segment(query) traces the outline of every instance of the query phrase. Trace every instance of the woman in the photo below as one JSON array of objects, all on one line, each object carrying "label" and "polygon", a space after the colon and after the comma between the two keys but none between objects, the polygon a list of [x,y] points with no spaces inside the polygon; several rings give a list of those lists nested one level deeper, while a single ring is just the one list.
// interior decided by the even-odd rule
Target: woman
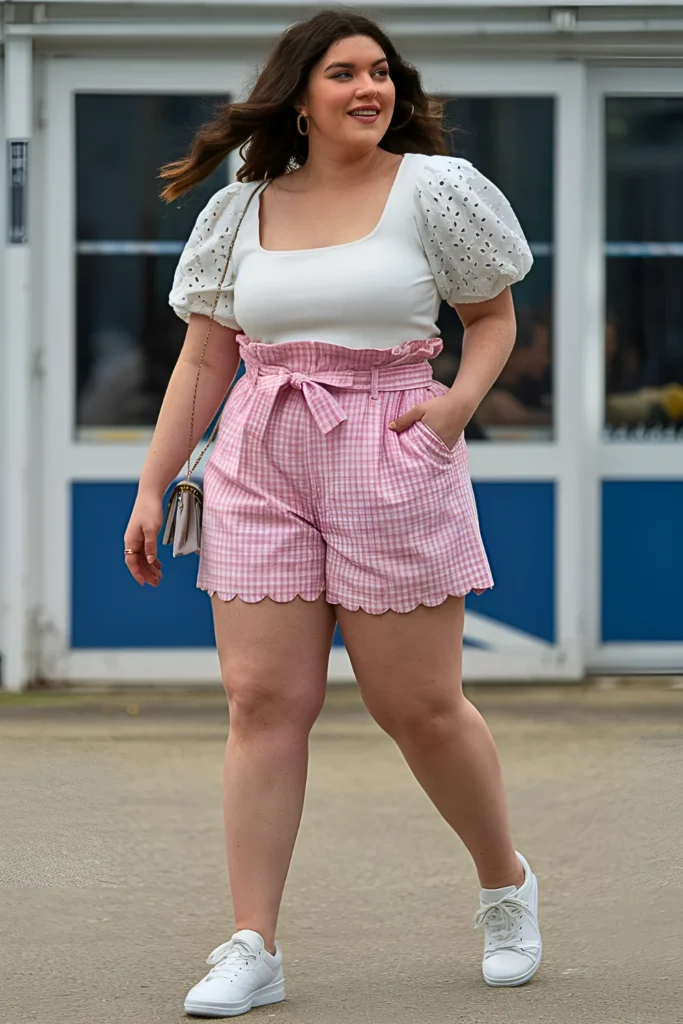
[{"label": "woman", "polygon": [[[354,12],[328,11],[289,29],[276,45],[247,102],[231,104],[198,134],[188,158],[165,168],[165,198],[173,200],[212,172],[230,151],[248,144],[237,182],[217,192],[201,213],[177,267],[169,303],[189,323],[184,347],[168,386],[125,540],[128,567],[139,582],[157,585],[161,574],[155,550],[164,493],[184,460],[197,367],[215,301],[215,317],[197,394],[194,437],[205,431],[244,358],[246,372],[229,395],[216,445],[205,471],[204,524],[198,586],[211,594],[219,658],[231,716],[224,777],[225,832],[236,932],[208,956],[212,969],[187,995],[188,1014],[230,1017],[284,998],[284,975],[275,926],[304,801],[309,733],[323,705],[334,624],[338,621],[363,700],[376,721],[394,739],[422,787],[471,853],[482,888],[475,924],[485,927],[484,979],[492,986],[527,982],[540,963],[536,877],[511,841],[500,766],[491,734],[479,713],[463,696],[460,675],[465,594],[492,586],[469,479],[463,429],[509,357],[516,325],[509,285],[525,275],[533,260],[507,199],[468,162],[447,156],[439,104],[425,96],[418,76],[373,22]],[[442,297],[454,306],[465,327],[463,359],[453,388],[433,380],[430,361],[442,348],[435,321]],[[218,288],[229,245],[244,210],[228,274]],[[269,186],[246,208],[249,197],[266,179]]]}]

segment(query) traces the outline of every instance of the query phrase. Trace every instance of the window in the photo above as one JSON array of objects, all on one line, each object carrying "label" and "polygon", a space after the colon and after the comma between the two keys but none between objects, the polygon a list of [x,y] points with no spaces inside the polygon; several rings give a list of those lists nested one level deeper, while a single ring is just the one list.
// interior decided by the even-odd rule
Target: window
[{"label": "window", "polygon": [[606,101],[606,277],[605,356],[606,376],[605,433],[610,440],[648,440],[683,439],[683,97],[607,97]]},{"label": "window", "polygon": [[[483,402],[465,434],[471,439],[510,440],[551,440],[553,431],[552,383],[552,311],[554,100],[550,97],[468,97],[446,101],[446,124],[457,129],[450,139],[453,155],[465,157],[502,190],[515,210],[533,252],[535,265],[525,279],[513,288],[518,325],[516,347],[498,382]],[[435,377],[450,386],[455,378],[461,354],[462,326],[454,310],[444,303],[439,320],[445,348],[433,363]]]},{"label": "window", "polygon": [[184,154],[197,127],[210,118],[217,103],[226,97],[112,94],[77,94],[76,99],[76,277],[77,385],[76,432],[80,440],[118,440],[148,436],[156,421],[161,402],[185,334],[185,325],[166,303],[179,254],[203,205],[228,179],[225,165],[184,198],[169,206],[158,197],[163,184],[158,176],[161,165]]}]

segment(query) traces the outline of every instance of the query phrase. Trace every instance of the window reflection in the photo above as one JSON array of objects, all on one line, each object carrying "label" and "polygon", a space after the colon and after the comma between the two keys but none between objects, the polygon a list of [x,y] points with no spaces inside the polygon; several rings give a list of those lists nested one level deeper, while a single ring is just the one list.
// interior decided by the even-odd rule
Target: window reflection
[{"label": "window reflection", "polygon": [[480,420],[485,426],[498,427],[508,426],[523,428],[533,427],[552,428],[551,385],[550,375],[551,359],[551,318],[548,303],[535,307],[523,307],[517,311],[517,340],[509,359],[496,384],[482,402],[479,411]]},{"label": "window reflection", "polygon": [[683,99],[676,97],[606,98],[607,305],[605,322],[606,434],[610,439],[683,439],[683,191],[680,167],[683,156]]},{"label": "window reflection", "polygon": [[185,334],[185,326],[168,306],[167,298],[177,260],[201,207],[227,180],[224,166],[187,196],[170,207],[160,200],[159,167],[184,154],[198,126],[210,117],[220,97],[112,94],[79,94],[76,99],[76,317],[77,429],[79,439],[117,440],[149,433],[156,421],[163,396]]},{"label": "window reflection", "polygon": [[167,304],[167,286],[172,277],[176,262],[174,257],[123,255],[81,255],[77,263],[77,287],[79,298],[77,336],[78,426],[88,429],[87,436],[93,436],[93,428],[153,426],[171,373],[184,339],[185,325]]},{"label": "window reflection", "polygon": [[[465,157],[500,188],[512,204],[533,250],[535,265],[525,279],[513,288],[518,326],[517,341],[507,366],[465,431],[469,440],[550,440],[553,432],[552,363],[553,134],[554,102],[551,97],[478,97],[449,100],[446,104],[446,123],[457,130],[451,137],[452,154]],[[455,311],[444,302],[438,322],[445,348],[433,364],[435,377],[450,387],[459,368],[463,329]]]}]

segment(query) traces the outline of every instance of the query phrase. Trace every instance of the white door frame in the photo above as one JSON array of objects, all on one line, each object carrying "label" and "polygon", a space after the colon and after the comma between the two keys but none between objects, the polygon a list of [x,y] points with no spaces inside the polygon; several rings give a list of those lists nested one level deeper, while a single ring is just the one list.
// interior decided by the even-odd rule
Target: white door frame
[{"label": "white door frame", "polygon": [[[0,622],[3,686],[10,690],[20,690],[34,674],[35,635],[33,628],[35,546],[36,510],[31,498],[37,475],[36,464],[37,430],[35,412],[36,364],[32,340],[34,298],[33,259],[36,249],[37,220],[35,206],[34,170],[37,165],[34,129],[33,86],[33,48],[31,39],[5,39],[4,53],[0,63],[3,79],[3,169],[0,177],[3,198],[2,315],[0,350],[0,430],[9,498],[3,503],[0,542]],[[24,239],[10,245],[7,233],[7,192],[9,184],[6,178],[7,143],[9,139],[28,144],[28,171],[26,191],[27,232]]]},{"label": "white door frame", "polygon": [[[188,61],[184,72],[177,61],[120,58],[113,60],[47,60],[45,77],[46,151],[45,167],[44,322],[46,385],[42,442],[45,460],[44,493],[49,496],[43,521],[43,673],[49,678],[90,681],[183,681],[220,679],[214,650],[70,650],[70,484],[72,480],[132,480],[140,474],[148,443],[118,445],[75,442],[72,432],[75,396],[74,249],[74,92],[241,93],[253,67],[230,60]],[[579,679],[583,674],[580,561],[582,493],[581,436],[576,427],[576,412],[582,403],[581,344],[582,239],[576,211],[583,208],[584,75],[580,65],[548,63],[510,64],[475,62],[453,64],[425,59],[421,66],[426,88],[445,94],[555,96],[555,150],[554,369],[555,441],[548,443],[470,444],[471,475],[478,480],[548,480],[556,483],[556,645],[544,644],[505,628],[505,649],[499,653],[465,649],[465,674],[467,679]],[[348,656],[342,647],[332,649],[329,679],[354,679]],[[497,627],[469,614],[469,628],[475,633]]]},{"label": "white door frame", "polygon": [[683,663],[683,643],[601,643],[601,578],[602,482],[611,479],[630,480],[683,480],[683,446],[679,443],[635,442],[611,443],[604,438],[605,372],[604,367],[604,314],[606,291],[605,242],[605,141],[604,96],[683,96],[683,68],[636,68],[594,68],[589,71],[587,89],[589,115],[586,122],[589,185],[585,237],[587,255],[585,289],[587,354],[589,362],[585,385],[589,414],[587,450],[591,452],[590,462],[586,464],[589,492],[594,497],[586,505],[586,551],[589,563],[598,567],[596,572],[585,576],[586,627],[586,662],[590,671],[597,673],[679,672]]}]

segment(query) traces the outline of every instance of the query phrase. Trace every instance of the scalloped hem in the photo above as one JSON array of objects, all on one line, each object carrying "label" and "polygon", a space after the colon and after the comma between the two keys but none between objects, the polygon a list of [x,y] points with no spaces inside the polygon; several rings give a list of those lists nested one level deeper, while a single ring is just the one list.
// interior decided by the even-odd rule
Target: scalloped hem
[{"label": "scalloped hem", "polygon": [[380,608],[367,606],[361,603],[352,605],[339,601],[329,601],[334,605],[341,605],[345,610],[352,611],[362,610],[369,614],[380,615],[390,611],[401,614],[405,614],[414,611],[418,606],[435,607],[443,604],[448,597],[465,597],[471,593],[480,594],[493,587],[493,582],[481,588],[471,587],[467,590],[462,592],[448,592],[433,599],[427,598],[419,599],[409,604],[400,603],[399,608],[389,604]]},{"label": "scalloped hem", "polygon": [[197,584],[197,588],[207,593],[209,597],[217,596],[221,601],[229,602],[238,596],[244,603],[254,604],[262,602],[266,597],[277,603],[289,603],[297,597],[307,602],[311,603],[319,598],[325,591],[324,589],[310,597],[296,591],[286,598],[276,598],[269,594],[263,593],[256,597],[252,597],[246,596],[238,592],[221,592],[207,585],[203,585]]},{"label": "scalloped hem", "polygon": [[[407,605],[400,603],[400,608],[389,604],[380,608],[368,606],[362,603],[350,604],[340,600],[327,600],[332,606],[341,605],[345,610],[352,611],[362,610],[368,614],[379,615],[392,611],[401,614],[412,612],[419,606],[434,607],[441,605],[449,597],[465,597],[472,592],[479,595],[492,588],[495,584],[491,583],[480,587],[473,586],[462,592],[448,592],[433,599],[427,598],[419,599]],[[228,602],[239,596],[244,603],[254,604],[259,603],[267,597],[277,603],[290,603],[296,596],[307,602],[313,602],[325,593],[324,589],[310,597],[296,591],[286,598],[277,598],[265,593],[257,597],[247,597],[237,592],[221,592],[206,586],[197,585],[198,589],[202,590],[207,593],[210,597],[217,596],[221,601]]]}]

